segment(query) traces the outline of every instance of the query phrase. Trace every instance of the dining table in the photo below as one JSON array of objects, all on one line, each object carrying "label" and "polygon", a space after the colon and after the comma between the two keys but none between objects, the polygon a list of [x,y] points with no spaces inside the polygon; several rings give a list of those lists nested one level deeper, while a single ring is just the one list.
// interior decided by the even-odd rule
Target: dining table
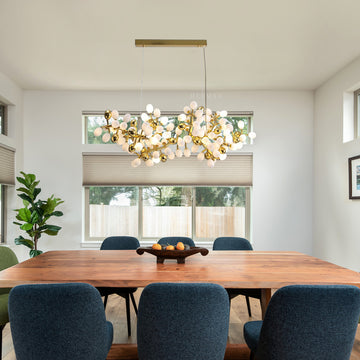
[{"label": "dining table", "polygon": [[[82,282],[91,284],[96,287],[133,287],[142,288],[152,283],[163,282],[190,283],[216,283],[226,288],[249,289],[261,289],[261,303],[262,317],[264,315],[273,291],[286,285],[303,284],[346,284],[360,287],[360,273],[299,252],[287,251],[211,251],[205,256],[198,254],[187,257],[185,263],[179,264],[174,260],[166,260],[162,263],[157,263],[156,257],[148,253],[140,255],[134,250],[64,250],[60,251],[49,251],[0,272],[0,287],[12,287],[24,284]],[[136,344],[114,344],[107,359],[131,359],[136,358]],[[239,351],[244,353],[244,344],[228,346],[226,359],[236,358]]]}]

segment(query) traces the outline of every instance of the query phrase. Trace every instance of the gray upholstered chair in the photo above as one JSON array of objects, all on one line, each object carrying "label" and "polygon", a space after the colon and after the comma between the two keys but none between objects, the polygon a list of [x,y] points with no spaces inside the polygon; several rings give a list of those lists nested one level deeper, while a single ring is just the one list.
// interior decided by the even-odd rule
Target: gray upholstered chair
[{"label": "gray upholstered chair", "polygon": [[71,359],[82,360],[105,360],[112,344],[113,336],[113,328],[111,323],[106,320],[102,301],[99,293],[92,285],[81,283],[66,283],[64,284],[50,284],[22,285],[14,287],[11,291],[9,297],[9,313],[11,330],[15,353],[17,360],[67,360]]},{"label": "gray upholstered chair", "polygon": [[[253,250],[252,246],[248,240],[244,238],[238,237],[220,237],[214,240],[213,246],[213,250]],[[227,291],[229,295],[230,300],[234,298],[239,295],[245,296],[246,300],[248,313],[250,318],[252,316],[249,298],[252,297],[261,300],[261,289],[233,289],[229,288]]]},{"label": "gray upholstered chair", "polygon": [[[102,297],[104,295],[104,309],[106,309],[107,300],[109,295],[116,294],[125,299],[126,303],[126,310],[127,322],[128,336],[131,336],[130,306],[130,299],[131,299],[136,315],[138,311],[136,303],[133,293],[137,290],[137,288],[103,287],[97,287]],[[135,250],[141,246],[137,238],[130,236],[112,236],[105,239],[101,245],[100,250]]]},{"label": "gray upholstered chair", "polygon": [[137,335],[138,352],[139,360],[223,360],[226,348],[229,323],[229,303],[227,294],[224,288],[215,284],[202,284],[155,283],[147,286],[142,292],[139,304]]},{"label": "gray upholstered chair", "polygon": [[158,240],[158,243],[162,245],[172,245],[177,246],[175,245],[179,242],[183,242],[183,244],[186,244],[192,247],[195,247],[195,243],[194,242],[191,238],[187,237],[177,236],[170,236],[168,237],[163,237]]},{"label": "gray upholstered chair", "polygon": [[331,286],[321,285],[295,285],[282,287],[274,294],[269,304],[263,321],[257,321],[247,322],[244,326],[244,334],[245,340],[251,351],[251,359],[264,360],[346,360],[350,358],[360,313],[360,289],[354,286],[338,285]]},{"label": "gray upholstered chair", "polygon": [[[11,289],[9,288],[0,288],[0,359],[2,352],[2,333],[5,326],[9,321],[8,310],[8,299],[9,293]],[[0,271],[17,264],[18,260],[14,252],[9,248],[4,246],[0,246]]]}]

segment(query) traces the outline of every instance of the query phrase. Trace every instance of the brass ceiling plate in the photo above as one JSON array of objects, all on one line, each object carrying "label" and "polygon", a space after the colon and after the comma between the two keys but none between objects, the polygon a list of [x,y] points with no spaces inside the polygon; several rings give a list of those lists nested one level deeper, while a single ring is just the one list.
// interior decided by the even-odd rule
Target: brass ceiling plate
[{"label": "brass ceiling plate", "polygon": [[135,46],[138,47],[206,47],[207,45],[207,40],[195,40],[187,39],[189,40],[169,39],[135,39]]}]

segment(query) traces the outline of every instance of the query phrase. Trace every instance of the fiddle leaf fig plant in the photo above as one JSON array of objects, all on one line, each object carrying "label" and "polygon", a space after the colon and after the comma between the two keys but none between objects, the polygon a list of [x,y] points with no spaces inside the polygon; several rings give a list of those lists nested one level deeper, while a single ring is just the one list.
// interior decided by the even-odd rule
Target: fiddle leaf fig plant
[{"label": "fiddle leaf fig plant", "polygon": [[60,198],[55,198],[53,194],[46,200],[36,199],[42,189],[38,187],[39,182],[34,174],[27,174],[21,171],[22,177],[17,177],[17,181],[22,185],[17,189],[18,195],[23,201],[24,208],[14,210],[17,212],[16,219],[19,221],[14,221],[13,223],[19,226],[27,235],[25,238],[21,235],[15,239],[15,245],[24,245],[31,249],[29,252],[30,257],[34,257],[42,253],[42,251],[38,249],[38,241],[44,233],[51,236],[57,235],[61,228],[60,226],[47,224],[47,222],[52,216],[59,217],[64,214],[60,211],[55,211],[55,208],[63,202]]}]

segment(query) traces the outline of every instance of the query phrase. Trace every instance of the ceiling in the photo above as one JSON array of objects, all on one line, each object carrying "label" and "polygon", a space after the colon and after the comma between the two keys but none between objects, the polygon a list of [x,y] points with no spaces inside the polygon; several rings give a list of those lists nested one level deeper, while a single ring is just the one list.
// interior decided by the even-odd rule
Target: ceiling
[{"label": "ceiling", "polygon": [[203,53],[201,48],[135,48],[134,39],[207,39],[206,54],[208,89],[245,89],[249,90],[270,89],[315,89],[335,73],[360,55],[360,35],[359,26],[360,0],[184,0],[178,1],[162,0],[0,0],[0,71],[26,89],[120,90],[125,89],[139,89],[143,82],[143,89],[202,89],[204,85]]}]

